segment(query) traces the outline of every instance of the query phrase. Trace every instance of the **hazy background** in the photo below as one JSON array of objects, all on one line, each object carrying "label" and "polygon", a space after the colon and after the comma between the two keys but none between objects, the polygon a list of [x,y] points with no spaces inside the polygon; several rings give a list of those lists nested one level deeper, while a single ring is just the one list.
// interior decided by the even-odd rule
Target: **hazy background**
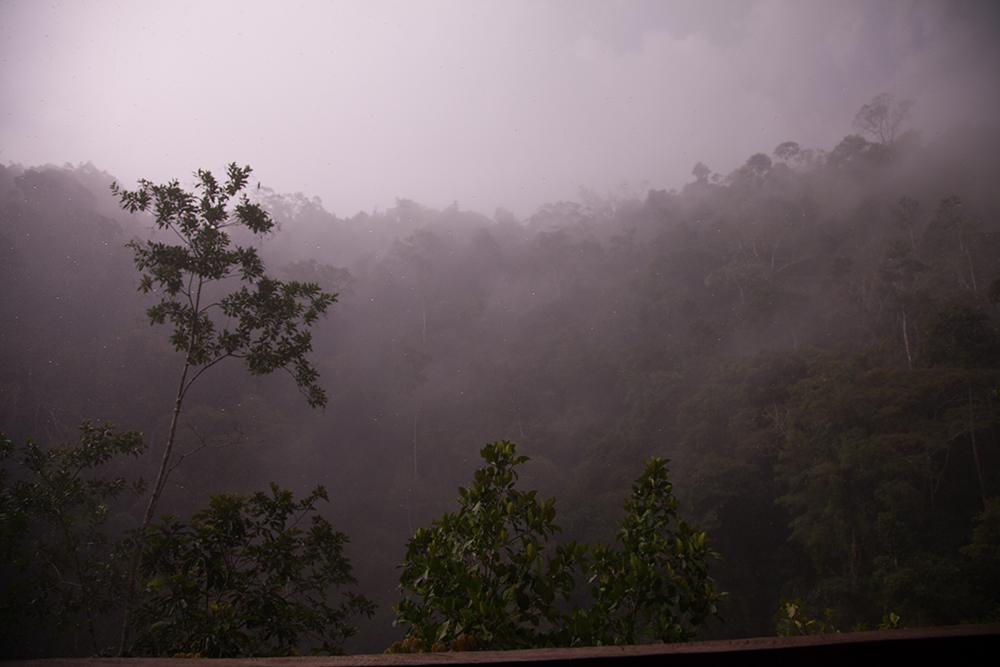
[{"label": "hazy background", "polygon": [[[139,293],[131,239],[157,239],[149,217],[124,213],[108,184],[179,179],[191,190],[193,171],[238,162],[255,168],[250,192],[282,226],[259,249],[272,277],[320,284],[340,297],[314,328],[312,358],[330,398],[325,410],[311,410],[284,373],[250,377],[239,363],[217,365],[186,394],[175,463],[160,510],[186,517],[204,508],[209,493],[248,493],[276,482],[301,498],[322,482],[331,496],[320,512],[346,534],[359,590],[380,606],[346,650],[379,653],[406,632],[393,624],[400,564],[414,530],[455,509],[456,489],[472,480],[482,444],[507,438],[530,458],[519,485],[557,499],[562,540],[609,542],[643,458],[668,457],[682,513],[724,557],[712,566],[725,620],[702,638],[771,636],[781,598],[802,599],[806,619],[833,608],[836,627],[875,626],[889,609],[909,627],[1000,617],[1000,560],[966,554],[979,515],[1000,489],[1000,306],[1000,209],[1000,2],[731,2],[197,3],[0,2],[0,424],[6,437],[47,447],[73,439],[84,418],[144,432],[151,453],[115,468],[128,477],[154,478],[170,425],[180,363],[164,327],[150,327],[145,313],[157,296]],[[852,135],[856,112],[882,92],[916,102],[901,139],[876,144]],[[14,635],[25,657],[75,651],[76,634],[48,639],[0,624],[0,660]],[[146,503],[130,498],[113,512],[113,535],[137,525]],[[11,573],[0,567],[0,603],[7,598]],[[725,178],[691,176],[698,161]],[[112,613],[101,631],[118,641]],[[809,151],[773,151],[788,140]]]},{"label": "hazy background", "polygon": [[996,2],[812,2],[773,0],[746,2],[176,2],[1,2],[0,12],[0,161],[27,164],[93,162],[124,180],[185,178],[198,167],[217,169],[231,161],[253,165],[256,179],[280,192],[301,191],[341,217],[392,206],[399,196],[439,209],[451,204],[490,215],[501,205],[524,218],[544,202],[577,197],[582,187],[604,194],[620,189],[673,188],[691,180],[690,170],[698,160],[725,175],[756,151],[770,153],[779,142],[793,139],[805,147],[830,147],[846,134],[856,111],[881,91],[917,101],[912,122],[928,139],[955,123],[993,122],[1000,104],[1000,11]]}]

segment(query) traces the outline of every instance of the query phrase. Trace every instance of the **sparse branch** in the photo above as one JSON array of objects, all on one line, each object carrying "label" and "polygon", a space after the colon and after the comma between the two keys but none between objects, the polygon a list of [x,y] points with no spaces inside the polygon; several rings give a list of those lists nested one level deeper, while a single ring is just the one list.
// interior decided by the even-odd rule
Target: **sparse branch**
[{"label": "sparse branch", "polygon": [[902,126],[910,117],[910,111],[916,102],[909,100],[905,100],[900,102],[893,107],[894,95],[883,93],[876,96],[870,103],[863,106],[856,115],[853,123],[854,127],[874,137],[881,143],[887,146],[893,144],[900,135]]},{"label": "sparse branch", "polygon": [[177,458],[175,463],[170,467],[168,472],[171,472],[180,465],[185,458],[194,454],[204,449],[219,449],[238,444],[242,441],[244,435],[242,430],[237,430],[235,436],[231,441],[216,445],[212,445],[208,443],[206,438],[200,434],[191,424],[187,424],[188,428],[201,443],[198,447],[188,452],[180,454]]}]

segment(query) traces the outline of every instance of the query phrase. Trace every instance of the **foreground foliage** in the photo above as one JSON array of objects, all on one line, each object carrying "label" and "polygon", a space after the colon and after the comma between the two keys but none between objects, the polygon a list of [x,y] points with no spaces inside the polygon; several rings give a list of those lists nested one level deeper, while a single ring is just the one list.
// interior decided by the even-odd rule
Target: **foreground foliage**
[{"label": "foreground foliage", "polygon": [[[706,558],[718,556],[707,547],[707,537],[679,519],[664,459],[652,459],[636,482],[618,535],[619,547],[565,543],[546,553],[547,539],[556,533],[554,499],[538,501],[535,493],[516,490],[516,467],[529,459],[516,456],[514,444],[505,441],[486,446],[480,452],[488,466],[476,471],[472,488],[459,488],[461,506],[457,514],[446,514],[427,529],[418,529],[409,543],[399,587],[408,596],[394,608],[398,623],[411,626],[410,634],[428,646],[465,635],[473,636],[481,647],[501,650],[549,646],[628,644],[646,641],[685,641],[716,612],[719,598],[709,583]],[[592,606],[567,608],[579,573],[590,575]]]},{"label": "foreground foliage", "polygon": [[76,440],[45,451],[30,440],[18,448],[0,435],[0,556],[5,570],[0,608],[0,637],[5,645],[4,657],[21,657],[19,643],[40,639],[47,642],[46,655],[97,655],[111,651],[112,629],[120,620],[133,554],[139,553],[140,604],[130,617],[133,639],[127,652],[137,655],[169,656],[179,653],[216,657],[294,655],[301,645],[316,651],[339,655],[343,642],[355,633],[351,618],[372,614],[375,606],[364,597],[345,590],[339,602],[332,602],[333,591],[357,584],[342,549],[348,538],[316,513],[316,504],[328,498],[322,486],[297,503],[290,491],[271,484],[271,493],[212,495],[209,508],[194,515],[186,525],[172,516],[140,533],[128,529],[111,508],[118,497],[143,494],[145,482],[101,472],[124,457],[137,457],[146,450],[139,434],[85,421]]},{"label": "foreground foliage", "polygon": [[349,621],[359,615],[372,616],[374,605],[362,596],[346,591],[338,605],[330,602],[331,591],[357,583],[342,549],[348,538],[315,512],[315,503],[328,497],[321,486],[300,502],[294,501],[292,492],[271,484],[271,493],[212,495],[209,508],[193,516],[187,525],[170,516],[147,532],[139,573],[148,597],[131,618],[137,629],[131,652],[138,655],[168,656],[177,653],[198,653],[207,658],[296,655],[296,648],[303,643],[316,645],[314,653],[342,654],[341,644],[356,631]]},{"label": "foreground foliage", "polygon": [[121,494],[142,494],[144,482],[97,473],[100,468],[116,458],[138,456],[146,450],[140,435],[130,431],[120,431],[110,424],[95,426],[89,420],[80,425],[78,439],[46,451],[30,440],[18,448],[0,434],[0,509],[0,556],[11,582],[0,601],[0,638],[13,644],[26,633],[38,633],[57,646],[68,640],[91,655],[101,650],[100,617],[116,607],[124,591],[123,565],[114,555],[114,538],[108,534],[109,506]]},{"label": "foreground foliage", "polygon": [[591,548],[595,561],[590,570],[595,602],[587,614],[586,632],[581,632],[584,643],[613,644],[633,644],[648,640],[665,643],[687,641],[695,637],[694,628],[701,626],[716,612],[720,596],[712,591],[706,558],[719,556],[709,549],[707,535],[682,520],[677,511],[678,503],[667,477],[666,460],[654,458],[646,463],[644,471],[633,485],[633,493],[625,503],[626,517],[621,523],[617,540],[621,546],[596,545]]},{"label": "foreground foliage", "polygon": [[[777,635],[782,636],[808,636],[826,634],[837,634],[841,631],[835,628],[831,620],[832,610],[828,608],[823,610],[823,618],[810,618],[803,613],[801,598],[793,601],[782,598],[779,605],[779,610],[776,615],[777,625]],[[876,629],[881,631],[900,628],[901,618],[893,612],[885,614]],[[866,624],[858,624],[850,630],[854,632],[869,630]]]},{"label": "foreground foliage", "polygon": [[552,523],[555,517],[554,500],[537,501],[535,491],[523,492],[514,488],[517,478],[514,467],[527,461],[527,457],[515,457],[513,445],[505,442],[486,446],[480,453],[489,465],[476,471],[473,487],[459,489],[461,508],[457,514],[445,514],[428,529],[418,529],[408,544],[399,586],[412,594],[395,608],[399,621],[411,625],[416,636],[429,645],[469,633],[485,647],[509,649],[534,647],[557,643],[563,612],[554,605],[557,597],[567,601],[574,585],[574,571],[585,549],[572,544],[560,546],[551,557],[543,553],[547,539],[560,529]]}]

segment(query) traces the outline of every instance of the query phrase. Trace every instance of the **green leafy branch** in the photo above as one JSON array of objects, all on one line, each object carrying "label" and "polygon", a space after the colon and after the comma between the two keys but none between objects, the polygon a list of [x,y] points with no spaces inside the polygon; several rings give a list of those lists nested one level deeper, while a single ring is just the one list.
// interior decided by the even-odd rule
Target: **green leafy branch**
[{"label": "green leafy branch", "polygon": [[348,538],[315,512],[317,502],[328,498],[322,486],[297,503],[290,490],[282,490],[272,482],[271,493],[211,495],[209,508],[193,516],[186,525],[172,516],[149,529],[139,571],[148,599],[131,617],[138,635],[130,648],[131,654],[157,656],[196,652],[208,657],[296,655],[296,647],[305,642],[315,644],[314,651],[340,655],[342,643],[356,631],[348,620],[360,614],[371,616],[375,606],[364,597],[347,591],[338,605],[330,602],[330,590],[356,584],[347,558],[341,553]]},{"label": "green leafy branch", "polygon": [[[498,649],[689,640],[710,615],[716,615],[719,596],[712,590],[706,559],[718,556],[707,547],[707,537],[679,519],[664,459],[652,459],[634,486],[618,538],[622,547],[565,543],[548,552],[546,541],[556,533],[554,499],[539,501],[535,493],[516,490],[516,467],[529,459],[516,456],[514,444],[505,441],[486,446],[480,452],[487,465],[475,473],[473,487],[459,489],[460,510],[455,514],[445,514],[426,529],[418,529],[408,544],[399,584],[406,597],[394,608],[398,624],[410,625],[410,634],[428,646],[468,634],[482,647]],[[578,575],[590,574],[592,605],[587,609],[567,608]]]},{"label": "green leafy branch", "polygon": [[110,504],[123,493],[140,496],[146,487],[144,481],[95,474],[95,469],[120,456],[138,456],[146,450],[140,433],[120,431],[110,424],[95,427],[89,419],[81,424],[77,441],[64,443],[51,450],[43,450],[30,440],[18,448],[0,435],[0,524],[0,557],[13,576],[0,605],[0,635],[9,641],[16,641],[15,631],[27,629],[57,639],[83,632],[93,654],[100,651],[96,619],[119,605],[125,586],[125,571],[120,560],[113,557],[114,546],[105,532]]}]

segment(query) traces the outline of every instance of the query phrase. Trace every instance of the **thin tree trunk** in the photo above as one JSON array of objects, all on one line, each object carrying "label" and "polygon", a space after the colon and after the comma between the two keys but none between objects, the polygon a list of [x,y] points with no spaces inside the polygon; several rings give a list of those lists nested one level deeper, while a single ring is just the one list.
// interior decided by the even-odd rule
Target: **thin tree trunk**
[{"label": "thin tree trunk", "polygon": [[969,387],[970,419],[970,430],[971,442],[975,465],[981,493],[984,509],[987,503],[985,489],[978,452],[975,427],[971,381]]},{"label": "thin tree trunk", "polygon": [[422,342],[423,346],[426,346],[426,309],[425,298],[422,291],[420,296],[421,306],[422,328]]},{"label": "thin tree trunk", "polygon": [[[184,395],[186,378],[191,363],[186,358],[179,385],[167,440],[157,477],[144,517],[137,532],[137,540],[142,540],[141,536],[151,522],[169,472],[169,463]],[[119,656],[124,656],[129,638],[129,620],[133,607],[136,594],[136,582],[140,551],[138,542],[134,547],[130,565],[126,591],[125,610],[119,652]]]},{"label": "thin tree trunk", "polygon": [[902,308],[902,322],[904,341],[905,348],[909,367],[912,368],[912,359],[910,346],[908,338],[906,313],[905,312],[905,308]]},{"label": "thin tree trunk", "polygon": [[137,543],[134,548],[129,569],[122,632],[118,656],[123,656],[127,647],[129,636],[129,621],[136,595],[136,580],[140,554],[138,542],[151,522],[170,471],[169,464],[174,443],[177,425],[187,387],[187,375],[191,365],[191,353],[197,337],[197,326],[201,292],[203,281],[199,281],[193,305],[193,315],[184,366],[179,383],[166,444],[155,484],[143,519],[137,532]]},{"label": "thin tree trunk", "polygon": [[966,255],[969,262],[969,266],[972,292],[977,294],[977,285],[975,275],[973,259],[972,260],[970,249],[966,243],[960,238],[960,244],[961,248]]},{"label": "thin tree trunk", "polygon": [[406,496],[406,506],[408,523],[409,535],[413,535],[414,533],[411,511],[410,506],[410,491],[411,490],[407,489]]},{"label": "thin tree trunk", "polygon": [[858,562],[859,558],[858,549],[857,536],[853,528],[851,530],[851,551],[850,574],[853,589],[857,586],[858,572]]},{"label": "thin tree trunk", "polygon": [[946,452],[946,456],[936,483],[935,483],[931,493],[931,508],[933,512],[935,508],[935,498],[945,473],[950,457],[950,447]]},{"label": "thin tree trunk", "polygon": [[181,376],[181,380],[179,385],[167,440],[157,477],[143,520],[140,526],[140,532],[144,530],[151,521],[169,473],[169,463],[175,438],[176,428],[178,423],[185,391],[185,383],[190,364],[186,362]]},{"label": "thin tree trunk", "polygon": [[419,406],[418,399],[415,398],[415,404],[413,428],[413,449],[414,471],[414,479],[416,480],[418,475],[417,458],[417,427],[419,411]]}]

